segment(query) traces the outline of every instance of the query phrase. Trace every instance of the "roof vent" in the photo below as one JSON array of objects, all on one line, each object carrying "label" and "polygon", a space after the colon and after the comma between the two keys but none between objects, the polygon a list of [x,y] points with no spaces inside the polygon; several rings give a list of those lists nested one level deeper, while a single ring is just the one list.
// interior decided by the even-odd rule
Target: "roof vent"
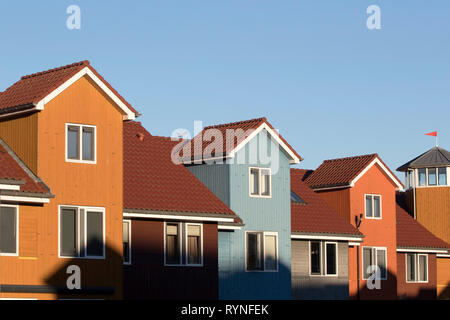
[{"label": "roof vent", "polygon": [[137,136],[141,142],[142,141],[143,141],[145,136],[144,135],[143,133],[138,133]]}]

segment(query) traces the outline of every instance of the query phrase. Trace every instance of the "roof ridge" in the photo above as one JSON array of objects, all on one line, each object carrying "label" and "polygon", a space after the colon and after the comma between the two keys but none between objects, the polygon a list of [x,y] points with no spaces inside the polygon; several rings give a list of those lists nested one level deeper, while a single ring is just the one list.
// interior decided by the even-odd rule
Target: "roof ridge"
[{"label": "roof ridge", "polygon": [[90,62],[87,60],[82,60],[84,61],[77,62],[63,66],[58,67],[35,73],[27,75],[21,77],[21,80],[23,80],[39,76],[50,73],[58,71],[65,69],[71,68],[83,65],[90,65]]},{"label": "roof ridge", "polygon": [[215,125],[207,126],[203,128],[206,129],[217,128],[224,127],[234,125],[243,124],[253,122],[258,122],[262,121],[267,122],[267,121],[266,117],[259,117],[261,118],[257,118],[246,120],[240,121],[227,123]]},{"label": "roof ridge", "polygon": [[374,153],[370,154],[366,154],[364,155],[353,156],[338,158],[329,159],[322,161],[324,162],[341,161],[353,159],[369,157],[379,157],[378,154],[379,153]]}]

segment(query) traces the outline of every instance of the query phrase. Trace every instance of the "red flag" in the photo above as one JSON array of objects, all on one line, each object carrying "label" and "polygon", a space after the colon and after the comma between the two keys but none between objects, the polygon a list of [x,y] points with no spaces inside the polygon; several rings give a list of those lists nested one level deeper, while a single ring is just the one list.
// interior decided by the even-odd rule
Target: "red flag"
[{"label": "red flag", "polygon": [[427,135],[437,137],[437,131],[433,131],[435,132],[426,133],[425,135]]}]

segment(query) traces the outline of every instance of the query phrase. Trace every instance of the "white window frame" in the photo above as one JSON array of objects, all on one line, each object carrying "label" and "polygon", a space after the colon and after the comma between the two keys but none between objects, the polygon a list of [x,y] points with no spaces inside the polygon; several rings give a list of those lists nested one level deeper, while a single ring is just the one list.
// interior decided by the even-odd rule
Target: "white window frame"
[{"label": "white window frame", "polygon": [[[371,249],[371,250],[375,249],[376,251],[380,250],[384,250],[385,254],[385,258],[386,264],[385,266],[386,270],[386,277],[384,278],[380,278],[380,280],[387,280],[388,278],[388,268],[387,251],[387,247],[367,246],[363,246],[361,249],[361,268],[362,274],[361,272],[362,278],[363,280],[367,280],[369,279],[364,277],[365,272],[364,267],[364,256],[363,252],[365,248],[367,249]],[[375,257],[374,265],[378,266],[377,256],[377,252],[375,252],[374,259]]]},{"label": "white window frame", "polygon": [[[94,125],[79,124],[71,123],[66,123],[65,126],[65,160],[66,162],[75,163],[96,164],[97,162],[97,150],[98,146],[97,137],[97,127]],[[94,160],[83,160],[83,142],[82,131],[84,127],[87,128],[93,128],[94,130],[94,151],[93,149]],[[80,131],[79,140],[79,155],[80,159],[70,159],[68,156],[68,131],[69,127],[79,127],[79,133]]]},{"label": "white window frame", "polygon": [[[429,281],[429,264],[428,254],[419,253],[415,253],[407,252],[409,253],[405,253],[405,277],[406,283],[428,283]],[[408,254],[413,254],[414,258],[415,272],[415,280],[411,281],[408,280],[408,272],[407,274],[408,266],[408,262],[407,258]],[[419,257],[421,256],[425,256],[426,258],[426,271],[427,279],[428,280],[424,281],[419,280]]]},{"label": "white window frame", "polygon": [[0,204],[0,207],[11,207],[16,209],[16,249],[16,253],[0,253],[0,256],[8,256],[15,257],[19,256],[19,205]]},{"label": "white window frame", "polygon": [[[85,259],[104,260],[106,252],[106,242],[105,229],[106,231],[105,221],[106,211],[104,207],[76,206],[78,205],[58,205],[58,258],[65,259]],[[61,211],[63,208],[72,209],[76,209],[77,218],[77,250],[78,248],[77,256],[61,256],[61,224],[60,220],[61,216]],[[87,248],[86,244],[87,240],[87,234],[86,230],[87,226],[87,211],[102,213],[103,243],[103,256],[91,256],[87,255]],[[79,213],[80,209],[85,211],[84,218],[84,237],[85,238],[81,239],[80,234],[80,227],[81,216]],[[85,256],[81,256],[79,251],[82,245],[84,241]]]},{"label": "white window frame", "polygon": [[[129,219],[123,219],[123,222],[127,222],[128,224],[128,232],[129,242],[128,240],[129,246],[129,261],[127,262],[123,261],[123,264],[126,265],[131,265],[132,263],[132,244],[131,246],[132,240],[131,234],[132,226],[132,221]],[[123,247],[123,244],[122,245]]]},{"label": "white window frame", "polygon": [[[309,243],[308,265],[309,267],[309,276],[314,277],[338,277],[339,275],[338,263],[339,257],[339,253],[338,242],[327,241],[317,240],[310,240]],[[326,249],[327,251],[326,245],[329,244],[335,244],[336,252],[336,274],[328,274],[326,268],[327,270],[327,264]],[[320,244],[320,255],[319,259],[320,269],[320,274],[312,274],[311,265],[311,246],[312,242],[319,242]]]},{"label": "white window frame", "polygon": [[[433,167],[427,168],[429,167],[414,169],[415,176],[417,174],[417,178],[413,180],[417,183],[416,184],[417,188],[423,188],[446,187],[450,187],[450,167],[449,167],[435,166],[437,167]],[[429,185],[429,181],[428,176],[429,169],[436,169],[436,185]],[[446,184],[444,185],[439,185],[439,168],[445,168],[446,174]],[[425,185],[419,185],[419,169],[425,169]]]},{"label": "white window frame", "polygon": [[[249,196],[255,198],[271,198],[272,196],[272,177],[271,168],[259,167],[249,167],[249,176],[248,180],[249,184]],[[263,195],[261,191],[262,180],[261,177],[261,170],[268,170],[269,172],[270,181],[269,186],[269,195]],[[252,194],[251,174],[251,170],[258,170],[258,194]]]},{"label": "white window frame", "polygon": [[[379,194],[364,194],[364,215],[365,219],[368,219],[381,220],[383,216],[382,213],[382,196]],[[380,217],[375,217],[374,206],[374,197],[376,196],[380,197]],[[371,199],[372,213],[372,217],[368,217],[367,214],[366,197],[370,195]]]},{"label": "white window frame", "polygon": [[[204,242],[203,223],[181,222],[176,222],[164,221],[164,266],[171,267],[204,267],[204,248],[203,250]],[[201,257],[201,264],[188,264],[187,249],[188,251],[187,237],[188,239],[187,226],[190,225],[196,225],[201,227],[200,243],[201,247],[200,249]],[[167,235],[167,224],[172,225],[177,225],[179,234],[178,237],[179,259],[179,263],[175,264],[171,264],[167,263],[166,255],[167,249],[167,243],[166,239]]]},{"label": "white window frame", "polygon": [[[245,269],[246,272],[278,272],[279,270],[279,239],[278,232],[266,231],[253,231],[247,230],[249,231],[245,231],[245,247],[244,251]],[[248,270],[247,265],[247,245],[248,233],[261,233],[263,236],[263,243],[262,247],[263,253],[263,270]],[[276,269],[274,270],[266,270],[266,254],[265,249],[266,243],[266,236],[275,236],[276,238]]]},{"label": "white window frame", "polygon": [[[185,260],[185,266],[203,267],[203,224],[195,223],[185,223],[184,226],[184,236],[185,252],[184,256]],[[200,226],[200,263],[198,264],[192,264],[188,263],[188,226]]]},{"label": "white window frame", "polygon": [[[163,225],[164,225],[164,266],[182,266],[182,251],[183,253],[182,246],[182,242],[181,225],[183,225],[179,222],[171,222],[165,221]],[[166,255],[167,249],[167,227],[168,223],[170,225],[177,225],[178,227],[178,238],[179,258],[179,262],[176,264],[167,263],[167,259]]]}]

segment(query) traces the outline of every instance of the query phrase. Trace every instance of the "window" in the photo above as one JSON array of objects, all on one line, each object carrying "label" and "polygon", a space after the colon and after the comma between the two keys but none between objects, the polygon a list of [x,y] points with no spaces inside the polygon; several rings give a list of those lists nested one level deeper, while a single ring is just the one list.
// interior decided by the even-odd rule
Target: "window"
[{"label": "window", "polygon": [[446,175],[447,168],[445,167],[440,167],[442,168],[438,168],[438,181],[439,185],[447,185],[447,173]]},{"label": "window", "polygon": [[427,182],[426,175],[426,169],[424,168],[420,168],[422,169],[418,169],[419,175],[419,186],[426,186]]},{"label": "window", "polygon": [[406,174],[406,185],[408,189],[414,187],[414,172],[412,171],[408,171]]},{"label": "window", "polygon": [[436,174],[436,168],[428,168],[428,185],[432,186],[437,185]]},{"label": "window", "polygon": [[379,268],[380,272],[380,280],[387,280],[387,257],[386,248],[368,247],[363,247],[363,253],[362,257],[363,261],[362,265],[363,271],[363,279],[366,280],[376,271],[372,268],[375,266]]},{"label": "window", "polygon": [[100,258],[104,258],[105,243],[104,238],[104,208],[78,207],[61,207],[59,217],[60,222],[59,253],[60,257],[77,257]]},{"label": "window", "polygon": [[337,275],[337,243],[316,241],[310,241],[310,275],[318,275],[333,276]]},{"label": "window", "polygon": [[18,206],[1,205],[0,208],[0,255],[18,255],[18,219]]},{"label": "window", "polygon": [[250,195],[254,197],[271,197],[271,173],[270,169],[260,168],[250,168],[249,181]]},{"label": "window", "polygon": [[365,216],[366,218],[377,219],[381,219],[381,196],[379,195],[365,195]]},{"label": "window", "polygon": [[123,223],[123,260],[124,264],[131,264],[131,221],[129,220],[124,220]]},{"label": "window", "polygon": [[306,204],[306,202],[299,196],[293,191],[291,189],[291,202],[296,203]]},{"label": "window", "polygon": [[74,162],[95,163],[96,159],[96,126],[81,125],[71,124],[66,124],[66,161],[70,162]]},{"label": "window", "polygon": [[246,267],[247,271],[278,271],[278,233],[270,232],[246,232]]},{"label": "window", "polygon": [[406,282],[428,282],[428,255],[424,254],[408,253],[406,256]]},{"label": "window", "polygon": [[202,224],[186,223],[169,223],[168,221],[165,225],[165,265],[173,265],[180,266],[184,265],[191,266],[203,266],[203,228]]}]

